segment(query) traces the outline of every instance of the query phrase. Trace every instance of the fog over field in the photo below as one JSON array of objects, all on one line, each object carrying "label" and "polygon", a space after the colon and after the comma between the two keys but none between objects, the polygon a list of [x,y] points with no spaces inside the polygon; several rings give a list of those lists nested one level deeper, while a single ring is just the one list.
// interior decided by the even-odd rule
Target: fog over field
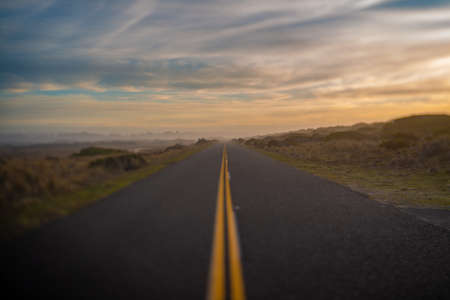
[{"label": "fog over field", "polygon": [[192,140],[197,139],[202,136],[198,133],[180,132],[168,132],[154,133],[148,132],[131,134],[121,134],[113,133],[109,134],[97,133],[82,131],[84,132],[49,133],[33,132],[13,133],[0,133],[0,146],[13,145],[23,145],[23,146],[39,144],[70,143],[81,143],[110,142],[125,143],[129,142],[140,143],[153,143],[157,144],[160,142],[167,143],[167,141],[180,140]]}]

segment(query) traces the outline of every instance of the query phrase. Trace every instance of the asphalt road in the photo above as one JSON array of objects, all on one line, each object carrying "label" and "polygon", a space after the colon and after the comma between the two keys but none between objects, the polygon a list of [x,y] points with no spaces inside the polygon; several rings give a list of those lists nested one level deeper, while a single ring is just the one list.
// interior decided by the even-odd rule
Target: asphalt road
[{"label": "asphalt road", "polygon": [[[239,146],[227,144],[232,199],[239,232],[242,267],[247,299],[450,299],[450,231],[427,223],[389,206],[384,206],[337,184],[316,177]],[[17,299],[40,296],[44,299],[205,299],[212,246],[217,193],[223,145],[217,145],[167,168],[67,217],[42,227],[2,247],[2,271],[4,287],[15,292]]]}]

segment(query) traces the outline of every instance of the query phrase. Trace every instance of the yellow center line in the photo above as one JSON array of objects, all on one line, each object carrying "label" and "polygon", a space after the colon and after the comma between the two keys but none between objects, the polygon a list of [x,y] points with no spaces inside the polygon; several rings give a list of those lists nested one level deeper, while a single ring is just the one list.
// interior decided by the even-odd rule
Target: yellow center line
[{"label": "yellow center line", "polygon": [[216,212],[214,229],[213,246],[210,266],[207,296],[207,300],[225,300],[225,249],[224,245],[225,241],[224,237],[225,233],[224,222],[224,173],[225,157],[223,153],[222,158],[219,180],[217,199]]},{"label": "yellow center line", "polygon": [[227,217],[228,233],[228,240],[229,262],[230,285],[231,293],[231,300],[245,300],[245,292],[241,260],[241,255],[236,219],[232,206],[231,192],[229,178],[228,163],[228,159],[226,149],[224,149],[225,155],[225,184],[226,206]]},{"label": "yellow center line", "polygon": [[[228,174],[228,161],[226,147],[224,146],[222,157],[218,189],[217,201],[214,230],[213,245],[210,267],[207,295],[206,300],[225,300],[227,292],[226,290],[225,247],[225,230],[227,230],[228,238],[228,261],[230,295],[229,300],[245,300],[245,293],[238,233],[236,219],[232,206],[231,192]],[[225,221],[225,211],[227,217]],[[225,222],[227,223],[226,229]]]}]

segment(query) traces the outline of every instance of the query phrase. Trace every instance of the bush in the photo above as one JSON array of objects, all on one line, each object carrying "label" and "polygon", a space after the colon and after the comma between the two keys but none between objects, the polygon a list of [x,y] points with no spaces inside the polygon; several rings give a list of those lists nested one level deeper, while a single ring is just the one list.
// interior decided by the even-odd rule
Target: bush
[{"label": "bush", "polygon": [[270,140],[267,144],[268,147],[278,147],[282,146],[282,143],[280,141],[274,140]]},{"label": "bush", "polygon": [[432,135],[438,132],[447,132],[450,128],[450,115],[419,115],[417,116],[413,116],[397,119],[385,124],[382,130],[382,134],[386,137],[401,133],[412,134],[419,136],[425,136]]},{"label": "bush", "polygon": [[[43,195],[48,195],[58,190],[66,189],[65,179],[62,173],[62,169],[68,168],[69,166],[61,165],[59,161],[50,161],[46,159],[36,159],[32,160],[15,158],[6,160],[4,164],[0,167],[0,200],[3,204],[10,203],[23,198],[32,197],[37,197]],[[78,171],[76,167],[74,171]]]},{"label": "bush", "polygon": [[195,144],[196,145],[201,145],[209,143],[209,141],[207,139],[203,138],[199,138]]},{"label": "bush", "polygon": [[448,138],[445,138],[441,139],[433,140],[423,144],[420,155],[423,159],[431,158],[437,156],[446,156],[450,155],[450,139]]},{"label": "bush", "polygon": [[261,140],[259,140],[261,139],[251,138],[244,143],[247,145],[251,145],[256,146],[260,144],[261,142]]},{"label": "bush", "polygon": [[175,144],[175,145],[167,147],[163,152],[166,152],[174,150],[180,150],[186,148],[186,146],[179,144]]},{"label": "bush", "polygon": [[389,140],[381,143],[380,146],[389,150],[397,150],[408,147],[412,144],[407,141],[403,140]]},{"label": "bush", "polygon": [[89,147],[87,148],[82,149],[77,153],[76,153],[72,155],[76,157],[87,156],[108,155],[123,153],[124,151],[116,149],[105,148],[97,147]]},{"label": "bush", "polygon": [[312,139],[311,137],[303,134],[290,134],[282,140],[281,143],[282,146],[292,146],[296,145],[309,141],[313,140]]},{"label": "bush", "polygon": [[415,136],[411,134],[401,133],[400,133],[393,135],[390,139],[383,141],[380,145],[380,146],[389,150],[397,150],[410,147],[416,144],[418,140],[419,139]]},{"label": "bush", "polygon": [[443,136],[450,137],[450,127],[448,127],[448,128],[440,130],[437,130],[435,133],[434,131],[433,137],[435,138]]},{"label": "bush", "polygon": [[359,132],[355,131],[342,131],[338,132],[330,133],[330,134],[326,136],[325,140],[329,141],[334,140],[356,140],[358,141],[363,140],[368,138],[368,136]]},{"label": "bush", "polygon": [[122,170],[126,171],[133,170],[140,168],[146,164],[146,160],[140,155],[136,154],[128,154],[126,155],[116,156],[97,159],[89,163],[89,167],[92,168],[98,167],[102,167],[108,170]]}]

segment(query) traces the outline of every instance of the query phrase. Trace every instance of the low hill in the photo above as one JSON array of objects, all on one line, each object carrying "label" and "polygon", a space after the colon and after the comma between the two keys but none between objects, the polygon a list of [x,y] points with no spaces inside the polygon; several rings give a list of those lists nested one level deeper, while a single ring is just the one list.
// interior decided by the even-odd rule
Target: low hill
[{"label": "low hill", "polygon": [[416,136],[423,136],[438,135],[444,132],[450,132],[450,115],[440,114],[442,115],[418,115],[412,116],[396,119],[385,124],[382,129],[382,134],[385,136],[390,136],[400,134],[412,134]]},{"label": "low hill", "polygon": [[[378,122],[372,124],[360,123],[350,126],[342,126],[324,127],[307,130],[301,130],[293,132],[281,133],[259,137],[255,137],[245,140],[239,138],[239,143],[244,143],[250,145],[256,145],[260,147],[271,146],[293,146],[308,142],[323,142],[351,140],[355,141],[370,140],[379,141],[380,144],[391,145],[411,145],[415,142],[423,138],[436,138],[440,136],[450,136],[450,115],[440,114],[438,115],[419,115],[401,118],[383,123]],[[385,143],[390,140],[402,140],[399,142]]]},{"label": "low hill", "polygon": [[450,206],[449,192],[450,172],[450,115],[441,114],[435,115],[418,115],[396,119],[388,122],[371,124],[361,123],[350,126],[339,126],[318,128],[245,139],[235,139],[235,142],[246,145],[318,175],[346,184],[373,195],[377,198],[402,204]]}]

